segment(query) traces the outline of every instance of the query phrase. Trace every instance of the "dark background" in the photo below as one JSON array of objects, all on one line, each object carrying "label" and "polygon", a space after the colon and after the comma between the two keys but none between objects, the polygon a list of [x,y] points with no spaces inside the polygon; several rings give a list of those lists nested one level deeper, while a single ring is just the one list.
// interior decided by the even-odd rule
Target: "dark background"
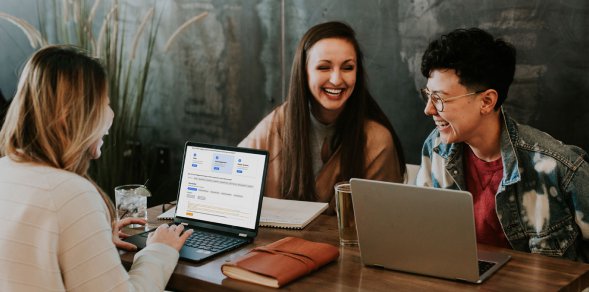
[{"label": "dark background", "polygon": [[[204,11],[210,12],[207,17],[184,32],[168,52],[159,51],[154,58],[148,97],[141,124],[142,150],[157,166],[149,174],[153,197],[149,205],[175,199],[183,145],[186,140],[233,145],[238,143],[266,114],[283,101],[295,48],[302,34],[312,25],[329,20],[345,21],[354,27],[364,51],[371,91],[398,131],[408,163],[419,164],[422,142],[434,126],[431,120],[423,115],[423,104],[417,97],[418,89],[424,86],[425,80],[419,72],[421,55],[430,40],[442,33],[461,27],[480,27],[514,44],[518,51],[516,76],[505,104],[505,110],[520,122],[534,126],[565,142],[589,150],[589,53],[589,2],[582,0],[563,1],[495,0],[397,1],[315,0],[283,1],[273,0],[177,0],[173,1],[157,1],[158,11],[163,11],[158,44],[160,49],[171,33],[187,19]],[[8,100],[13,96],[22,63],[33,51],[23,34],[8,22],[0,19],[0,87]],[[36,0],[0,1],[0,11],[16,15],[36,24]],[[133,29],[153,2],[136,0],[121,1],[134,12],[127,16],[128,28]]]}]

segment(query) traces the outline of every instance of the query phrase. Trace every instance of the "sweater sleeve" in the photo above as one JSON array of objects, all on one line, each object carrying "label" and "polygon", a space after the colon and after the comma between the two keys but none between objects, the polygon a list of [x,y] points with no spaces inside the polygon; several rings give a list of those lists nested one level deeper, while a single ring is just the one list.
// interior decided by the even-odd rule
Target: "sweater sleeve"
[{"label": "sweater sleeve", "polygon": [[269,137],[273,120],[274,112],[267,116],[253,129],[251,133],[242,140],[238,145],[240,147],[245,147],[259,149],[267,150],[268,146],[268,137]]},{"label": "sweater sleeve", "polygon": [[90,183],[80,178],[79,181],[70,181],[64,184],[56,192],[56,214],[59,226],[59,244],[58,252],[59,264],[66,289],[73,291],[163,291],[179,257],[177,250],[163,244],[151,244],[136,255],[134,263],[128,275],[121,263],[120,257],[112,240],[112,234],[105,205],[100,196]]},{"label": "sweater sleeve", "polygon": [[152,243],[135,255],[134,261],[129,273],[130,281],[137,290],[142,291],[147,291],[156,287],[161,287],[158,285],[153,285],[154,279],[157,284],[163,283],[163,285],[159,291],[163,290],[171,275],[176,265],[179,255],[178,251],[168,245],[160,243]]},{"label": "sweater sleeve", "polygon": [[384,126],[372,121],[368,121],[366,128],[366,134],[367,138],[366,145],[366,178],[376,180],[396,182],[403,182],[404,174],[400,172],[401,167],[397,158],[397,149],[395,148],[392,136],[388,130]]},{"label": "sweater sleeve", "polygon": [[271,144],[276,142],[275,139],[281,135],[278,134],[279,128],[283,125],[285,106],[285,104],[282,104],[261,120],[256,126],[238,145],[240,147],[245,147],[266,150],[271,150],[268,148],[272,148]]}]

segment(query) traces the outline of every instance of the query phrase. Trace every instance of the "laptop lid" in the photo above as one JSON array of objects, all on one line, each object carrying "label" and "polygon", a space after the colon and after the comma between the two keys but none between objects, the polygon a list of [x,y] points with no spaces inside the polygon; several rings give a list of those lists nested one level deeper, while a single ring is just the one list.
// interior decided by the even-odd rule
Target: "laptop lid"
[{"label": "laptop lid", "polygon": [[[508,255],[489,253],[478,254],[474,221],[472,197],[469,192],[444,189],[431,188],[361,179],[352,179],[351,184],[354,209],[362,262],[366,265],[371,265],[408,272],[444,278],[480,283],[508,260]],[[482,255],[486,256],[486,261],[495,263],[493,267],[480,276],[478,258]]]},{"label": "laptop lid", "polygon": [[268,152],[261,150],[208,144],[192,142],[187,142],[185,146],[177,198],[177,204],[174,222],[179,223],[185,223],[196,227],[229,233],[243,237],[252,238],[257,235],[262,203],[263,193],[268,161]]}]

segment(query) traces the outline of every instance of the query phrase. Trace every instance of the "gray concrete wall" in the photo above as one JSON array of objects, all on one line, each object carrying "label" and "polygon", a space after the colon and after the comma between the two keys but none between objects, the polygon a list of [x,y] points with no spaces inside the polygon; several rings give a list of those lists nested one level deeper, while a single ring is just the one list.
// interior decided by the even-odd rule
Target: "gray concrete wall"
[{"label": "gray concrete wall", "polygon": [[[158,40],[141,128],[145,148],[169,149],[170,164],[160,172],[158,185],[163,196],[175,196],[182,145],[187,140],[235,145],[273,108],[283,100],[295,47],[303,33],[312,25],[329,20],[346,21],[355,28],[365,54],[370,87],[378,102],[390,118],[402,141],[408,162],[419,163],[421,143],[434,126],[431,120],[423,115],[423,105],[416,95],[426,82],[419,72],[420,58],[429,40],[441,33],[460,27],[481,27],[512,42],[519,51],[516,78],[504,107],[519,121],[539,128],[569,144],[576,144],[589,151],[589,96],[589,55],[584,51],[589,44],[589,3],[583,0],[555,1],[544,0],[530,1],[485,0],[475,1],[451,0],[442,1],[422,0],[409,1],[301,0],[176,0],[172,1],[155,1],[161,14],[160,36]],[[22,34],[12,25],[0,19],[0,87],[6,96],[13,96],[17,74],[25,58],[33,51]],[[36,0],[0,1],[0,10],[36,22]],[[205,19],[189,28],[177,39],[168,52],[161,51],[170,34],[184,21],[204,11],[210,13]],[[133,30],[153,1],[128,0],[124,1],[132,13],[127,16],[128,27]]]},{"label": "gray concrete wall", "polygon": [[[0,88],[7,99],[11,99],[15,91],[16,87],[17,79],[23,64],[34,50],[30,45],[28,40],[23,34],[20,29],[4,20],[0,20]],[[4,1],[0,2],[0,12],[7,13],[23,19],[32,24],[37,24],[36,9],[36,0],[25,0],[21,1]]]},{"label": "gray concrete wall", "polygon": [[355,28],[364,50],[372,93],[392,121],[402,141],[408,162],[419,163],[419,152],[423,141],[433,127],[431,120],[423,115],[423,103],[417,99],[418,89],[424,87],[426,80],[422,77],[419,69],[422,54],[430,40],[442,33],[461,27],[480,27],[513,43],[518,51],[517,69],[515,79],[504,107],[517,120],[543,130],[566,143],[580,146],[589,151],[589,132],[586,125],[589,121],[589,98],[584,92],[589,89],[589,56],[584,49],[589,43],[589,2],[580,0],[560,2],[539,0],[535,1],[498,1],[494,0],[472,1],[453,0],[437,1],[426,0],[408,1],[347,1],[329,0],[321,1],[306,0],[302,1],[286,1],[285,9],[286,55],[285,62],[290,65],[296,44],[306,29],[311,25],[329,20],[341,20],[349,23]]}]

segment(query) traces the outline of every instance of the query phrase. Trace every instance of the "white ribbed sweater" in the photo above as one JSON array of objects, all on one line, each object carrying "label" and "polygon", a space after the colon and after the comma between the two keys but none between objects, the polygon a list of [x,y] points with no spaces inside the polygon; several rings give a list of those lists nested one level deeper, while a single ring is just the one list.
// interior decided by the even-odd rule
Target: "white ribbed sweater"
[{"label": "white ribbed sweater", "polygon": [[112,241],[112,236],[107,209],[98,192],[90,182],[75,174],[59,169],[27,163],[17,163],[4,156],[0,162],[0,291],[62,291],[66,290],[77,291],[163,291],[178,259],[178,251],[164,244],[153,244],[136,254],[131,270],[127,273],[121,263],[119,255]]}]

